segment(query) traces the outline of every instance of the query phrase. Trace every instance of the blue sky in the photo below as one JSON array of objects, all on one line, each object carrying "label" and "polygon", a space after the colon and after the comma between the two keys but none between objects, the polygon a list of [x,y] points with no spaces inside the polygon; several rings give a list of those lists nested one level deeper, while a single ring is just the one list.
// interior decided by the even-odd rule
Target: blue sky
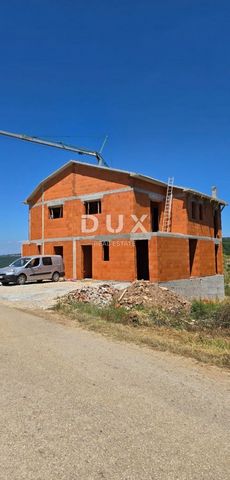
[{"label": "blue sky", "polygon": [[[1,71],[0,80],[0,129],[45,137],[95,149],[99,148],[105,135],[110,136],[103,156],[112,167],[136,171],[165,180],[173,174],[176,183],[210,193],[212,185],[217,185],[219,196],[229,202],[230,144],[230,70],[229,54],[230,32],[230,5],[228,1],[164,0],[154,1],[54,0],[7,1],[1,0],[0,32]],[[0,137],[1,186],[0,191],[0,253],[19,251],[19,241],[27,238],[27,207],[21,204],[38,182],[71,158],[78,158],[73,154]],[[225,235],[230,235],[230,223],[229,208],[223,211],[223,227]]]}]

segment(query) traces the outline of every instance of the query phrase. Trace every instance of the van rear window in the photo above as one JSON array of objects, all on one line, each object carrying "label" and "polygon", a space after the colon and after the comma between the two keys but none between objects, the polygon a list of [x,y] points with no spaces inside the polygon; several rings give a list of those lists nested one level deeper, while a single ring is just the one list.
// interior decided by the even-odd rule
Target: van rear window
[{"label": "van rear window", "polygon": [[46,266],[48,265],[52,265],[52,261],[51,257],[43,257],[42,260],[42,264]]}]

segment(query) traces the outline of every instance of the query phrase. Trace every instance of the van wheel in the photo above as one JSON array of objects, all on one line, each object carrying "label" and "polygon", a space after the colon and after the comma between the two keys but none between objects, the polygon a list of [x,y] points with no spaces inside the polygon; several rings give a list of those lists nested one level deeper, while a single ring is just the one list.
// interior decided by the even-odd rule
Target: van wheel
[{"label": "van wheel", "polygon": [[8,286],[9,284],[9,282],[2,282],[2,286]]},{"label": "van wheel", "polygon": [[24,285],[26,281],[26,276],[23,274],[22,274],[18,276],[17,280],[16,284],[17,282],[17,285]]},{"label": "van wheel", "polygon": [[58,282],[60,278],[60,276],[58,272],[54,272],[52,276],[52,281],[54,282]]}]

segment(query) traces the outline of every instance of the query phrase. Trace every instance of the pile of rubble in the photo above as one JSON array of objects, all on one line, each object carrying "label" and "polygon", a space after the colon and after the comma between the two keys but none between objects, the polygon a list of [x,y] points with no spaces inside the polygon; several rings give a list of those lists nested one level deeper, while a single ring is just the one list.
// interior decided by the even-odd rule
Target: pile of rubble
[{"label": "pile of rubble", "polygon": [[98,306],[107,306],[113,303],[117,307],[122,307],[128,310],[137,309],[141,307],[152,308],[156,308],[176,314],[180,312],[189,312],[191,305],[189,301],[168,289],[147,281],[135,281],[128,287],[122,291],[117,289],[115,285],[105,283],[100,285],[87,285],[77,289],[62,297],[62,301],[68,302],[73,301],[87,303],[91,303]]},{"label": "pile of rubble", "polygon": [[116,298],[116,306],[121,306],[129,310],[135,307],[159,308],[164,311],[168,311],[174,314],[184,311],[189,311],[191,306],[190,302],[183,297],[166,288],[150,282],[146,281],[135,281]]},{"label": "pile of rubble", "polygon": [[85,286],[73,291],[63,297],[62,296],[62,300],[67,301],[73,301],[87,303],[91,303],[95,305],[102,306],[110,305],[113,301],[115,290],[111,285],[107,284],[103,284],[98,286]]}]

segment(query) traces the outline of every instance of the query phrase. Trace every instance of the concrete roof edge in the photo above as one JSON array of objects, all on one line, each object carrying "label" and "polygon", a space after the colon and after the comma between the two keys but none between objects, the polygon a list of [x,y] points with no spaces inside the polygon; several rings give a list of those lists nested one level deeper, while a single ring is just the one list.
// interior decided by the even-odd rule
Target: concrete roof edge
[{"label": "concrete roof edge", "polygon": [[[167,183],[156,179],[152,177],[146,176],[141,174],[133,173],[129,172],[129,174],[132,178],[136,178],[140,180],[146,181],[150,183],[152,183],[165,187],[167,187]],[[174,186],[176,187],[174,188],[180,188],[178,187]]]},{"label": "concrete roof edge", "polygon": [[185,188],[183,186],[183,191],[186,193],[190,193],[194,195],[199,196],[199,197],[208,199],[217,203],[221,204],[225,206],[228,206],[228,203],[221,199],[217,198],[214,197],[201,192],[197,191],[193,189]]},{"label": "concrete roof edge", "polygon": [[[155,178],[132,172],[124,170],[112,168],[104,166],[95,165],[90,163],[82,162],[75,160],[71,160],[68,162],[41,181],[38,185],[33,191],[27,198],[24,202],[25,204],[29,204],[30,201],[48,181],[53,179],[57,175],[59,174],[69,167],[74,164],[81,165],[102,170],[107,170],[120,173],[126,174],[133,178],[134,178],[165,187],[167,187],[167,183],[156,179]],[[229,204],[223,200],[213,198],[213,197],[195,190],[187,188],[180,186],[174,185],[174,189],[175,188],[182,191],[186,193],[192,193],[201,197],[209,199],[226,206]]]}]

